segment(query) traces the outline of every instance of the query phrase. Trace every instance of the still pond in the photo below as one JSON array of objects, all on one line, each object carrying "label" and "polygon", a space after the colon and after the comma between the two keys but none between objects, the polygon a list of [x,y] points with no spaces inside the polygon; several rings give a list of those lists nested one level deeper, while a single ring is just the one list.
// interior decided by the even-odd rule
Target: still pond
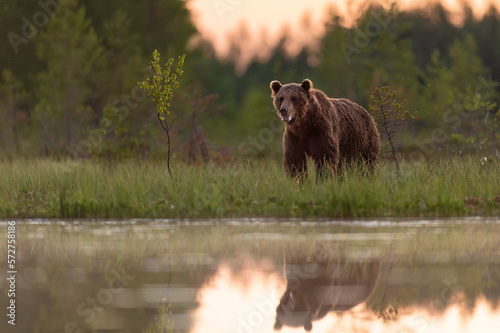
[{"label": "still pond", "polygon": [[[236,220],[181,221],[162,220],[94,221],[57,221],[37,220],[15,221],[15,256],[8,257],[8,237],[2,237],[0,251],[5,264],[0,272],[0,287],[3,291],[1,332],[183,332],[198,333],[305,332],[440,332],[500,332],[500,219],[469,218],[438,220],[289,221],[256,219]],[[15,299],[15,326],[9,323],[9,304]],[[14,275],[7,264],[7,258],[15,259]],[[0,225],[7,235],[10,221],[1,221]],[[14,296],[12,290],[11,275],[15,276]]]}]

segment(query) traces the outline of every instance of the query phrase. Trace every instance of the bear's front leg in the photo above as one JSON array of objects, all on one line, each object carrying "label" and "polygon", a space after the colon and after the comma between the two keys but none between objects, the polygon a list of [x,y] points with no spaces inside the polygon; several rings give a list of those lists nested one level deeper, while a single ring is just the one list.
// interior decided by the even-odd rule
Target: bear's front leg
[{"label": "bear's front leg", "polygon": [[307,161],[306,146],[305,142],[295,135],[289,131],[285,131],[283,139],[284,156],[283,160],[284,164],[285,173],[300,183],[307,178]]}]

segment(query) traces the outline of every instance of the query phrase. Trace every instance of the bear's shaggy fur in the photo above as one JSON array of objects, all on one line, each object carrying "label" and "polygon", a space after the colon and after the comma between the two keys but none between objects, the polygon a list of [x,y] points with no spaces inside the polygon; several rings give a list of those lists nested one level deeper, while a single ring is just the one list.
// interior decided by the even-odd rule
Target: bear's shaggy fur
[{"label": "bear's shaggy fur", "polygon": [[318,177],[322,176],[326,170],[337,172],[342,170],[342,166],[364,161],[371,172],[374,168],[379,151],[379,134],[374,121],[370,114],[363,108],[357,104],[349,100],[341,98],[337,99],[329,98],[321,91],[313,88],[310,80],[306,79],[300,85],[293,83],[283,85],[278,81],[272,81],[270,85],[275,107],[279,116],[285,124],[285,131],[283,139],[285,173],[300,181],[307,177],[307,157],[311,157],[315,163]]}]

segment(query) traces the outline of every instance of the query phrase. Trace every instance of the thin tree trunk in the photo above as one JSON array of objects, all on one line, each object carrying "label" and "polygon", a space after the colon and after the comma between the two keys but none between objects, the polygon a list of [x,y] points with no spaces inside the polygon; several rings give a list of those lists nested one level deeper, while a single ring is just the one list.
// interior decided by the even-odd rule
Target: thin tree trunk
[{"label": "thin tree trunk", "polygon": [[378,318],[379,319],[386,316],[387,315],[386,311],[389,306],[388,301],[388,292],[389,280],[391,276],[394,262],[392,260],[388,271],[383,293],[382,300],[380,307]]},{"label": "thin tree trunk", "polygon": [[167,127],[166,128],[167,137],[168,141],[167,163],[167,170],[172,180],[173,178],[173,177],[170,165],[171,146],[171,144],[170,131],[172,127],[175,120],[175,118],[173,118],[171,124]]},{"label": "thin tree trunk", "polygon": [[396,149],[392,140],[392,139],[393,138],[389,139],[389,143],[390,143],[393,156],[395,161],[396,167],[398,172],[400,172],[400,168],[399,161],[397,155]]},{"label": "thin tree trunk", "polygon": [[170,127],[169,130],[166,131],[167,135],[168,143],[167,160],[167,169],[169,174],[171,178],[172,180],[173,178],[173,177],[170,165],[170,159],[171,145],[171,141],[169,133]]},{"label": "thin tree trunk", "polygon": [[398,173],[400,172],[400,167],[396,149],[395,145],[392,139],[393,134],[389,129],[389,123],[387,123],[391,120],[387,118],[384,111],[384,106],[381,107],[382,120],[383,126],[386,132],[387,138],[391,147],[391,149],[396,166]]},{"label": "thin tree trunk", "polygon": [[160,113],[157,112],[157,117],[161,125],[165,132],[166,132],[168,141],[167,140],[168,145],[167,156],[167,169],[171,179],[173,179],[172,170],[171,172],[170,163],[171,143],[171,140],[169,132],[172,127],[175,120],[175,118],[174,117],[170,125],[166,124],[163,123]]}]

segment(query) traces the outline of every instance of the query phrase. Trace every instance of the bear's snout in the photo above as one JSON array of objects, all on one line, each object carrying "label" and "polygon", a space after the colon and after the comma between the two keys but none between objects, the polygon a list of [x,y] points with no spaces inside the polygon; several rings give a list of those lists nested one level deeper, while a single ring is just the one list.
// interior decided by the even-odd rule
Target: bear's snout
[{"label": "bear's snout", "polygon": [[279,114],[283,122],[288,123],[293,119],[293,113],[291,114],[289,114],[289,111],[287,107],[282,106],[279,110]]}]

